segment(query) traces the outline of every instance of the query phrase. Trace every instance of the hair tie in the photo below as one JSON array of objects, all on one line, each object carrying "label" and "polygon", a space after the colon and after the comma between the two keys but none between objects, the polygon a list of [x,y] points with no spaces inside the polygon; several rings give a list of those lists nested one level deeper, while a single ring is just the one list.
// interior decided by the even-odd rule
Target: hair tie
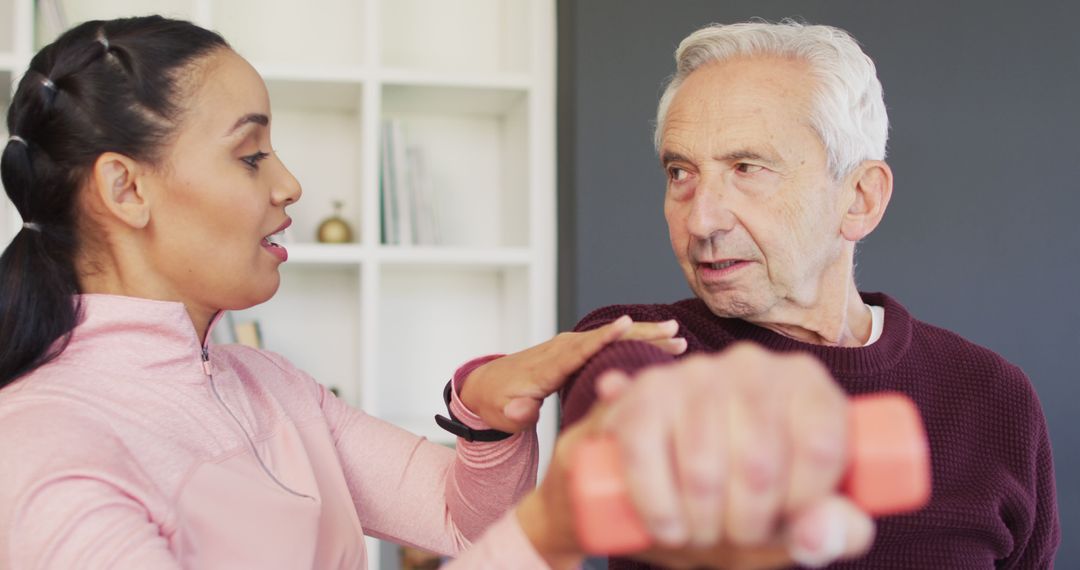
[{"label": "hair tie", "polygon": [[23,222],[23,228],[27,229],[41,233],[42,229],[40,224],[33,222]]},{"label": "hair tie", "polygon": [[54,82],[47,76],[42,79],[41,85],[45,90],[46,109],[51,108],[58,93],[58,89]]},{"label": "hair tie", "polygon": [[110,46],[108,39],[102,34],[97,39],[98,42],[101,43],[104,48],[104,52],[109,52]]},{"label": "hair tie", "polygon": [[27,141],[21,137],[16,135],[10,135],[8,141],[9,144],[13,142],[21,144],[25,147],[29,147]]}]

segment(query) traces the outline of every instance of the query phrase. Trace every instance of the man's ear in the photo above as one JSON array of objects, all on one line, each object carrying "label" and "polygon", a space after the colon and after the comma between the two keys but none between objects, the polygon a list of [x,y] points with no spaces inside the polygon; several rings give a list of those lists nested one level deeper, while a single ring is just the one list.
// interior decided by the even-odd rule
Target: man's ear
[{"label": "man's ear", "polygon": [[142,175],[145,171],[145,167],[128,156],[113,152],[106,152],[99,156],[94,164],[91,179],[94,195],[107,212],[117,220],[133,228],[140,229],[146,226],[150,219],[150,205],[146,191],[140,184]]},{"label": "man's ear", "polygon": [[849,195],[852,198],[841,224],[841,233],[848,241],[857,242],[869,235],[881,221],[891,197],[893,184],[893,175],[887,163],[879,160],[868,160],[861,163],[847,179],[846,183],[852,191]]}]

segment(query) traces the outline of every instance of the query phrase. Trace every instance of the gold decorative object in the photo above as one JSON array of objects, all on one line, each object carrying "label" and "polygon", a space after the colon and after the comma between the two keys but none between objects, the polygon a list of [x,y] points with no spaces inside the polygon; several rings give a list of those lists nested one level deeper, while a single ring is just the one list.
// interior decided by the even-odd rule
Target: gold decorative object
[{"label": "gold decorative object", "polygon": [[319,226],[317,232],[317,241],[321,243],[349,243],[353,241],[353,234],[352,229],[346,220],[341,217],[340,213],[343,205],[341,201],[333,201],[334,214],[322,222]]}]

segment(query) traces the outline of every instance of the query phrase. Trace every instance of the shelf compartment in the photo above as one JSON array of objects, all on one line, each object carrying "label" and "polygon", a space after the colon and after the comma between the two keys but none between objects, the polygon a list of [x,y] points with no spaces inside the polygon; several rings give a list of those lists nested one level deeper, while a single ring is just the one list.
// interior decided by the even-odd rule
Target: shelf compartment
[{"label": "shelf compartment", "polygon": [[498,88],[464,88],[443,86],[383,85],[383,120],[397,121],[409,146],[419,148],[423,154],[441,241],[440,246],[489,248],[494,247],[524,247],[528,245],[530,180],[528,122],[529,97],[526,91]]},{"label": "shelf compartment", "polygon": [[264,348],[279,353],[327,387],[337,387],[344,400],[354,405],[358,402],[358,388],[360,349],[359,268],[291,268],[288,263],[281,266],[281,285],[273,298],[262,304],[233,314],[233,322],[240,323],[255,320],[259,322]]},{"label": "shelf compartment", "polygon": [[303,2],[267,2],[260,0],[220,0],[212,3],[212,24],[242,56],[250,60],[273,64],[296,64],[309,66],[336,65],[357,65],[363,62],[364,32],[364,3],[356,0],[307,0]]},{"label": "shelf compartment", "polygon": [[[512,73],[426,72],[403,69],[385,68],[378,73],[383,84],[401,86],[467,88],[486,90],[526,91],[533,85],[534,79],[527,74]],[[468,105],[469,101],[463,97],[463,101]]]},{"label": "shelf compartment", "polygon": [[450,2],[443,0],[381,0],[379,5],[382,64],[387,67],[448,72],[528,72],[530,68],[532,3],[520,0],[457,0]]},{"label": "shelf compartment", "polygon": [[0,55],[13,53],[15,50],[14,28],[13,24],[15,21],[15,4],[17,0],[0,0]]},{"label": "shelf compartment", "polygon": [[379,416],[412,429],[429,424],[433,414],[443,411],[442,389],[457,368],[473,358],[489,354],[514,352],[524,348],[528,340],[527,270],[520,268],[483,270],[440,267],[394,267],[382,266],[378,304],[380,328],[377,349],[376,408]]},{"label": "shelf compartment", "polygon": [[0,68],[0,110],[3,114],[0,118],[0,132],[5,135],[4,139],[6,142],[7,134],[7,113],[16,85],[13,84],[15,73],[9,69]]},{"label": "shelf compartment", "polygon": [[[20,221],[14,207],[0,183],[0,252],[1,254],[15,234],[15,229]],[[14,89],[12,85],[13,75],[10,71],[0,70],[0,119],[0,140],[6,144],[8,137],[6,117]]]},{"label": "shelf compartment", "polygon": [[[140,0],[137,4],[127,0],[96,0],[89,2],[78,0],[56,0],[61,6],[66,27],[70,28],[79,23],[90,20],[104,20],[135,16],[156,15],[197,22],[197,0]],[[66,29],[59,29],[54,17],[42,2],[35,2],[35,50],[50,43]]]},{"label": "shelf compartment", "polygon": [[409,265],[430,267],[447,266],[462,268],[474,268],[527,267],[531,261],[531,252],[526,248],[471,248],[449,247],[410,247],[380,246],[376,251],[375,257],[385,266],[402,265]]},{"label": "shelf compartment", "polygon": [[285,245],[289,253],[289,259],[287,264],[292,265],[302,264],[328,267],[355,265],[360,265],[368,256],[367,248],[358,244],[334,244],[290,243],[286,242]]},{"label": "shelf compartment", "polygon": [[[341,216],[350,224],[355,241],[359,241],[361,235],[361,171],[362,146],[360,86],[355,84],[327,84],[276,80],[268,82],[272,108],[272,143],[275,152],[300,183],[304,192],[299,201],[286,209],[294,223],[287,233],[291,244],[317,244],[317,230],[322,221],[334,214],[334,202],[342,202]],[[322,107],[312,106],[312,100],[337,98],[341,103],[349,101],[347,105]],[[313,94],[307,100],[302,96],[305,89]]]}]

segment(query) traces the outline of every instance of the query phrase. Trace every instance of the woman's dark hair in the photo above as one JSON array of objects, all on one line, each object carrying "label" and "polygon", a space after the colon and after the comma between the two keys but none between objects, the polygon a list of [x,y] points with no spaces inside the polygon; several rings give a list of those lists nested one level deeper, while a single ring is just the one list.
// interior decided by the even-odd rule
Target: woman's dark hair
[{"label": "woman's dark hair", "polygon": [[4,147],[0,169],[4,189],[25,223],[0,257],[0,389],[61,354],[79,320],[80,307],[76,296],[80,291],[74,260],[80,242],[78,190],[90,174],[97,158],[106,151],[116,152],[150,164],[159,163],[184,110],[179,99],[185,95],[187,72],[199,59],[228,46],[221,36],[188,22],[154,16],[104,21],[90,21],[71,28],[33,58],[10,104],[7,121],[10,138]]}]

